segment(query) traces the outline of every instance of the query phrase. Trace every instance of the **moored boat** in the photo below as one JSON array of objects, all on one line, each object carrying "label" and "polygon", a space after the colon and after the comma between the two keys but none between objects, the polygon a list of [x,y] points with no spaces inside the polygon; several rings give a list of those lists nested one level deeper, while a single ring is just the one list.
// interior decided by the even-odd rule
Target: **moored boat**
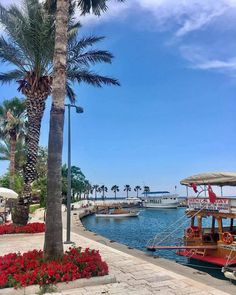
[{"label": "moored boat", "polygon": [[143,205],[145,208],[158,209],[173,209],[177,208],[179,204],[178,195],[176,194],[170,194],[170,192],[166,191],[157,191],[153,192],[144,192],[144,201]]},{"label": "moored boat", "polygon": [[[189,177],[181,181],[181,184],[192,187],[197,195],[195,198],[188,198],[188,207],[185,214],[191,219],[190,226],[184,231],[184,245],[196,247],[196,249],[178,251],[177,254],[197,260],[203,261],[221,266],[236,265],[236,224],[233,223],[236,221],[236,198],[230,197],[217,197],[210,186],[213,185],[222,187],[227,185],[232,186],[236,186],[236,173],[227,173],[205,173]],[[209,220],[211,226],[208,227],[203,226],[203,220]],[[206,192],[207,190],[210,198],[200,197],[201,193]],[[197,248],[199,246],[205,246],[206,248],[201,250]],[[207,249],[210,245],[215,247],[215,249]]]},{"label": "moored boat", "polygon": [[[190,225],[184,230],[183,243],[182,245],[164,246],[153,239],[147,244],[147,249],[151,250],[170,249],[179,249],[177,254],[191,259],[213,264],[221,267],[226,277],[234,278],[236,273],[236,198],[232,197],[223,197],[222,188],[224,186],[236,186],[236,173],[207,173],[191,176],[181,181],[182,184],[188,187],[192,187],[196,193],[196,197],[188,197],[187,202],[188,207],[185,213],[190,220]],[[213,185],[221,187],[221,196],[217,198],[210,185]],[[201,193],[205,193],[203,198],[201,197]],[[208,192],[209,198],[205,196]]]},{"label": "moored boat", "polygon": [[106,211],[96,213],[95,217],[110,218],[116,218],[133,217],[138,217],[138,216],[140,212],[138,211],[130,210],[126,210],[121,208],[117,208],[112,211],[109,211],[109,209],[105,210]]}]

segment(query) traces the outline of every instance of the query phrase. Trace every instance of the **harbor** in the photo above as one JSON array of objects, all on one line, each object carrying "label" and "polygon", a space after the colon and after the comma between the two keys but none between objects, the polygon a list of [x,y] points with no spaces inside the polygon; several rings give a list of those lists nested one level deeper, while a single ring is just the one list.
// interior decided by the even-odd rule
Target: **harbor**
[{"label": "harbor", "polygon": [[[235,294],[235,287],[228,281],[222,281],[214,278],[207,274],[203,275],[197,271],[162,258],[154,258],[146,255],[142,252],[110,240],[102,236],[85,229],[81,223],[80,218],[92,213],[93,207],[87,208],[79,208],[75,210],[72,216],[72,229],[71,238],[74,243],[84,248],[98,249],[101,254],[109,264],[109,273],[115,276],[117,282],[94,286],[88,286],[75,289],[70,289],[58,292],[55,294],[71,295],[118,294],[116,295],[128,294],[133,295],[137,294],[144,295],[154,294],[173,295],[187,294],[218,295]],[[43,234],[35,234],[34,237],[21,234],[22,235],[6,235],[1,238],[3,242],[0,246],[0,254],[3,255],[9,252],[18,251],[24,252],[29,249],[40,249],[43,245]],[[65,229],[66,223],[66,212],[63,212],[63,223]],[[42,212],[38,212],[41,214],[36,214],[34,220],[38,220],[38,217],[43,218]],[[64,229],[63,234],[65,240],[66,232]],[[5,247],[7,242],[8,248]]]}]

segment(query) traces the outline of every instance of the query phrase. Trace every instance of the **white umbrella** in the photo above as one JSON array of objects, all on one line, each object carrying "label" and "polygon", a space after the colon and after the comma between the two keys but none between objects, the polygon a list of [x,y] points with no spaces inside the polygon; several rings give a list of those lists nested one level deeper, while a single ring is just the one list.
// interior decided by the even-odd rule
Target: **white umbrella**
[{"label": "white umbrella", "polygon": [[12,198],[16,199],[18,196],[18,194],[14,191],[10,189],[8,189],[4,187],[0,187],[0,199],[1,197],[6,199],[11,198]]}]

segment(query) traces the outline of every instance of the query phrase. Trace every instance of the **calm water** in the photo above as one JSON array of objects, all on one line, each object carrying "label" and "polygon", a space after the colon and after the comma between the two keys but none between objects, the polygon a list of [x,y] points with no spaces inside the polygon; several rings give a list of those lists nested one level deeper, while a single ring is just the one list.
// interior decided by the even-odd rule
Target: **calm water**
[{"label": "calm water", "polygon": [[[188,259],[175,254],[176,250],[161,250],[154,252],[150,252],[146,250],[145,246],[150,239],[157,235],[157,241],[161,242],[162,245],[178,245],[182,243],[183,229],[189,226],[189,220],[185,215],[185,208],[180,208],[176,209],[163,209],[165,210],[158,209],[154,210],[148,209],[142,209],[138,218],[124,218],[120,219],[104,218],[97,218],[93,215],[87,217],[82,220],[83,223],[86,228],[107,238],[137,249],[147,252],[151,255],[157,255],[164,258],[170,259],[182,264],[188,264],[190,267]],[[212,275],[220,278],[224,278],[223,274],[221,274],[220,269],[216,270],[215,266],[203,264],[203,265],[193,261],[190,263],[199,264],[199,266],[193,266],[202,271],[206,271]],[[169,235],[169,237],[163,241],[162,240]]]}]

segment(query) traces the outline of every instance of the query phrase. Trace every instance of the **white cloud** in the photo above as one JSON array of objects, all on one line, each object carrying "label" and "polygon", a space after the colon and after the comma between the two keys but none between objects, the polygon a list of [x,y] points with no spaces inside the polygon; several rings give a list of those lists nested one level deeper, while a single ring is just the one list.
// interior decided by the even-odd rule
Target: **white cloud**
[{"label": "white cloud", "polygon": [[[228,53],[225,48],[224,54],[218,49],[225,46],[224,36],[221,41],[217,34],[212,38],[211,43],[207,44],[207,36],[203,34],[208,30],[210,32],[219,30],[224,34],[224,30],[230,30],[233,37],[236,33],[236,0],[127,0],[123,3],[119,3],[115,0],[109,0],[109,10],[99,18],[93,15],[88,15],[84,17],[80,16],[78,10],[78,16],[86,26],[91,26],[98,25],[104,22],[119,21],[125,19],[128,26],[136,24],[129,24],[129,16],[137,11],[142,23],[147,26],[142,29],[148,29],[160,31],[168,31],[172,37],[171,45],[180,50],[181,55],[190,63],[193,68],[205,70],[220,70],[225,72],[235,70],[236,66],[236,58],[234,52],[236,52],[236,47],[232,46],[232,38],[228,43]],[[19,3],[20,0],[1,0],[1,4]],[[191,36],[195,36],[194,43],[191,39]],[[230,29],[228,27],[232,24]]]},{"label": "white cloud", "polygon": [[83,17],[83,21],[86,25],[96,23],[127,17],[132,11],[139,10],[144,19],[150,19],[150,15],[152,18],[152,27],[154,27],[158,30],[162,30],[165,28],[169,29],[171,23],[175,26],[176,30],[175,34],[178,38],[194,31],[198,30],[214,21],[218,17],[223,16],[228,11],[234,10],[236,16],[236,0],[162,0],[128,0],[124,3],[120,4],[115,0],[111,0],[109,3],[109,9],[107,13],[98,18],[92,15],[90,15]]},{"label": "white cloud", "polygon": [[222,73],[226,73],[235,76],[234,72],[236,69],[236,57],[231,57],[223,59],[220,59],[220,55],[219,54],[219,59],[210,57],[212,56],[211,52],[208,51],[207,48],[194,46],[180,46],[180,51],[182,55],[189,63],[192,68],[204,70],[214,70],[218,71]]},{"label": "white cloud", "polygon": [[219,60],[206,60],[205,62],[197,64],[197,68],[202,69],[217,69],[221,70],[236,69],[236,58],[232,58],[230,59],[225,61]]}]

